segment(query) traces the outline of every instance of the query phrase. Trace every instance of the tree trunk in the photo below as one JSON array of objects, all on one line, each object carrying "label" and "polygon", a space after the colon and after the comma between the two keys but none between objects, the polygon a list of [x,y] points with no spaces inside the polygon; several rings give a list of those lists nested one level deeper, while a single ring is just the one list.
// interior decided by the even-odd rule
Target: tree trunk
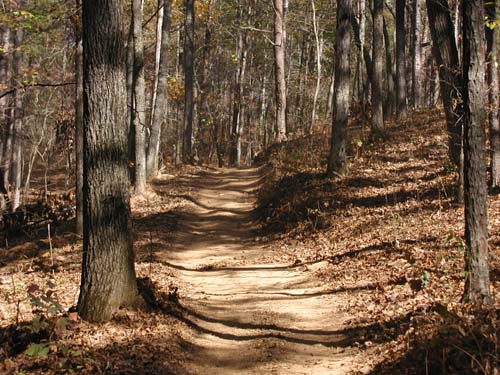
[{"label": "tree trunk", "polygon": [[462,200],[462,140],[462,119],[463,109],[460,105],[459,93],[462,85],[458,56],[453,30],[453,26],[447,0],[426,0],[427,9],[431,34],[433,42],[433,55],[439,68],[440,88],[446,119],[449,141],[449,152],[450,160],[457,166],[458,172],[458,178],[457,201]]},{"label": "tree trunk", "polygon": [[384,18],[383,25],[384,40],[385,50],[386,82],[386,86],[384,108],[384,118],[391,118],[394,110],[395,101],[394,90],[393,64],[391,52],[391,46],[390,39],[386,23]]},{"label": "tree trunk", "polygon": [[335,54],[336,58],[335,63],[334,98],[334,105],[331,141],[331,147],[328,162],[327,175],[331,177],[334,173],[342,175],[347,171],[347,161],[346,149],[348,120],[350,101],[349,87],[350,81],[350,58],[349,58],[351,38],[350,33],[350,18],[352,10],[352,0],[337,0],[337,26],[335,48]]},{"label": "tree trunk", "polygon": [[463,89],[464,111],[464,188],[465,210],[465,238],[466,242],[465,265],[466,280],[463,301],[481,304],[487,304],[491,302],[488,261],[488,232],[485,148],[485,123],[486,119],[485,106],[485,86],[484,67],[485,59],[484,24],[484,0],[469,0],[463,2],[463,69],[464,85]]},{"label": "tree trunk", "polygon": [[322,41],[320,41],[319,28],[319,21],[316,15],[315,0],[311,0],[312,10],[312,15],[313,27],[316,45],[316,68],[317,72],[316,79],[316,84],[313,101],[311,115],[310,134],[313,130],[316,117],[316,109],[317,101],[320,89],[321,81],[321,72],[322,64],[321,66],[322,48]]},{"label": "tree trunk", "polygon": [[194,104],[194,45],[195,29],[194,6],[194,0],[185,0],[184,41],[184,63],[185,85],[185,97],[184,120],[184,131],[183,154],[183,159],[184,163],[188,163],[192,161],[193,152],[192,148],[193,128]]},{"label": "tree trunk", "polygon": [[75,79],[76,83],[75,94],[75,117],[76,139],[76,212],[76,231],[79,235],[83,235],[83,136],[84,138],[83,129],[83,49],[81,37],[81,30],[78,30],[76,37],[75,60]]},{"label": "tree trunk", "polygon": [[406,42],[405,27],[405,6],[406,0],[396,0],[396,78],[396,100],[397,102],[396,107],[398,119],[406,119],[407,115],[406,77],[406,65],[405,46]]},{"label": "tree trunk", "polygon": [[[154,112],[156,108],[156,102],[158,86],[159,77],[160,61],[162,41],[162,33],[164,13],[164,0],[158,0],[157,5],[157,11],[156,18],[157,16],[156,29],[155,51],[154,70],[154,82],[153,89],[151,97],[150,116],[150,127],[151,129],[154,116]],[[148,167],[146,166],[147,174],[148,172]]]},{"label": "tree trunk", "polygon": [[283,0],[274,0],[274,39],[275,69],[275,86],[276,108],[276,131],[277,135],[276,139],[278,143],[286,140],[286,104],[286,91],[285,68],[285,36],[283,31],[285,30],[284,7]]},{"label": "tree trunk", "polygon": [[243,87],[246,73],[247,53],[247,32],[242,30],[241,26],[243,18],[243,6],[239,5],[237,25],[239,30],[236,49],[237,63],[237,67],[235,77],[232,118],[231,127],[229,165],[233,167],[239,167],[241,163],[241,138],[243,126],[243,109],[242,105],[243,97]]},{"label": "tree trunk", "polygon": [[413,0],[412,27],[412,38],[413,42],[412,49],[412,103],[414,108],[418,108],[421,107],[423,95],[422,93],[423,83],[424,82],[422,72],[423,69],[422,64],[422,36],[423,34],[421,18],[420,14],[421,12],[420,0]]},{"label": "tree trunk", "polygon": [[146,154],[145,147],[146,143],[145,88],[144,61],[144,46],[142,25],[143,17],[143,0],[132,0],[133,29],[134,61],[134,81],[133,88],[134,98],[133,125],[135,132],[135,176],[134,185],[136,194],[141,194],[144,192],[146,183]]},{"label": "tree trunk", "polygon": [[383,98],[383,73],[384,69],[383,30],[383,16],[384,0],[374,0],[373,17],[373,51],[372,94],[372,136],[376,138],[380,136],[384,133]]},{"label": "tree trunk", "polygon": [[168,67],[169,59],[168,52],[169,42],[170,16],[172,0],[164,0],[161,42],[159,63],[157,95],[154,108],[147,157],[147,173],[148,179],[155,177],[158,170],[158,164],[160,140],[162,125],[165,121],[166,116],[168,95],[167,89],[168,83]]},{"label": "tree trunk", "polygon": [[[133,122],[134,104],[134,53],[133,30],[133,19],[131,19],[129,29],[127,42],[126,63],[126,77],[127,99],[127,123],[128,145],[128,157],[129,165],[132,166],[135,162],[135,131]],[[130,167],[129,170],[129,177],[132,184],[133,184],[135,177],[135,168]]]},{"label": "tree trunk", "polygon": [[198,98],[198,128],[200,152],[199,153],[200,163],[210,163],[210,156],[212,145],[210,141],[210,127],[214,125],[211,121],[211,116],[209,108],[209,91],[211,87],[208,75],[209,75],[209,68],[212,39],[212,26],[211,12],[212,0],[209,0],[207,12],[208,16],[206,22],[204,36],[204,41],[201,68],[201,75],[199,84],[200,90]]},{"label": "tree trunk", "polygon": [[[489,110],[488,114],[490,137],[490,186],[493,191],[500,189],[500,133],[499,110],[498,106],[499,96],[498,61],[498,28],[495,24],[495,27],[486,26],[487,55],[487,74],[489,91],[488,92]],[[486,3],[486,13],[489,22],[495,21],[497,16],[497,0],[488,0]]]},{"label": "tree trunk", "polygon": [[[6,209],[6,199],[8,191],[8,177],[6,172],[5,163],[8,163],[10,158],[6,153],[9,134],[9,113],[7,96],[0,98],[0,133],[1,137],[0,142],[0,210]],[[8,75],[10,39],[10,30],[7,24],[2,24],[0,27],[0,86],[6,87],[8,82]]]},{"label": "tree trunk", "polygon": [[[11,182],[12,186],[11,211],[13,212],[20,206],[20,188],[22,177],[22,146],[23,102],[24,90],[19,89],[15,91],[14,98],[13,118],[12,157],[12,177]],[[23,28],[19,27],[14,34],[13,72],[13,83],[17,87],[23,78],[22,65],[23,53],[20,47],[23,40],[24,32]]]},{"label": "tree trunk", "polygon": [[129,195],[129,183],[127,166],[126,87],[124,35],[122,2],[118,0],[88,0],[83,2],[83,48],[84,70],[83,82],[84,92],[84,220],[83,259],[81,285],[77,309],[83,319],[96,322],[109,320],[118,308],[133,303],[138,296],[132,247]]}]

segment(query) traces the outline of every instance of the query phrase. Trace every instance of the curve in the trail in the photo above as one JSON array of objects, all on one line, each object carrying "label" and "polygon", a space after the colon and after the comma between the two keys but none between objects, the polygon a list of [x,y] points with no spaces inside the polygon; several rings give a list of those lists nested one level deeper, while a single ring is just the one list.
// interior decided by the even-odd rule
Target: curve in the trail
[{"label": "curve in the trail", "polygon": [[157,252],[155,257],[178,271],[181,287],[179,305],[183,321],[191,328],[184,339],[189,342],[192,361],[188,366],[194,374],[348,374],[360,360],[360,352],[352,346],[356,341],[356,332],[345,328],[343,324],[348,318],[341,311],[344,290],[327,290],[313,274],[315,268],[322,264],[296,265],[266,262],[273,245],[256,241],[259,227],[254,214],[256,194],[263,178],[258,168],[213,172],[203,172],[187,178],[186,185],[191,187],[190,193],[182,196],[193,203],[189,209],[179,213],[179,221],[172,248]]}]

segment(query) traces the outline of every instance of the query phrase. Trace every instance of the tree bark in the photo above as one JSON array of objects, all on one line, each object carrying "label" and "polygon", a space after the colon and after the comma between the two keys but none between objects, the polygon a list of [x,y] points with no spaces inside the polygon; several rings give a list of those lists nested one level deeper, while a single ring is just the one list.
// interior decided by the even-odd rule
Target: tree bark
[{"label": "tree bark", "polygon": [[406,0],[396,0],[396,79],[396,107],[398,119],[406,119],[407,115],[406,70],[406,54],[405,50],[406,46],[405,23],[405,12]]},{"label": "tree bark", "polygon": [[286,107],[287,103],[286,92],[285,67],[285,44],[284,25],[285,21],[284,16],[284,7],[283,0],[274,0],[274,39],[275,69],[275,87],[276,109],[276,131],[277,135],[276,139],[278,143],[286,140]]},{"label": "tree bark", "polygon": [[[246,71],[247,57],[247,32],[242,30],[241,26],[243,17],[243,6],[239,4],[237,25],[239,29],[236,49],[237,63],[237,67],[235,77],[233,101],[233,107],[232,116],[230,142],[229,165],[233,167],[239,167],[241,163],[241,139],[243,128],[243,89]],[[250,16],[250,9],[248,14]]]},{"label": "tree bark", "polygon": [[[22,146],[23,100],[24,90],[19,89],[14,92],[13,125],[12,150],[12,170],[11,183],[12,187],[11,208],[12,213],[20,206],[20,189],[22,177]],[[13,63],[13,84],[18,85],[23,78],[22,67],[23,53],[20,47],[24,36],[24,31],[21,26],[14,31],[14,49],[12,65]]]},{"label": "tree bark", "polygon": [[384,69],[383,28],[383,14],[384,0],[374,0],[373,17],[373,54],[372,91],[372,136],[376,138],[381,136],[384,132],[383,97],[383,73]]},{"label": "tree bark", "polygon": [[328,160],[327,175],[331,177],[334,173],[342,175],[347,171],[347,161],[346,148],[349,110],[350,102],[349,83],[350,85],[350,58],[349,58],[351,38],[350,31],[350,18],[352,11],[352,0],[337,0],[337,26],[335,48],[335,57],[334,104],[330,154]]},{"label": "tree bark", "polygon": [[183,154],[183,159],[184,163],[190,163],[193,156],[192,144],[193,132],[194,104],[194,43],[195,31],[194,0],[185,0],[184,2],[185,8],[184,31],[184,63],[185,85],[185,97],[184,120],[184,131]]},{"label": "tree bark", "polygon": [[[6,198],[8,194],[8,177],[5,163],[10,163],[10,156],[6,154],[9,135],[10,120],[7,97],[2,97],[0,100],[0,133],[1,137],[0,142],[0,209],[2,210],[6,208]],[[0,86],[7,86],[8,80],[8,68],[10,61],[9,54],[10,42],[10,30],[7,23],[0,25]]]},{"label": "tree bark", "polygon": [[168,49],[170,41],[169,37],[170,21],[170,16],[172,0],[164,0],[162,28],[161,33],[161,40],[159,64],[157,96],[155,102],[155,107],[153,112],[153,116],[147,156],[147,173],[148,179],[155,177],[158,171],[158,164],[160,140],[162,126],[165,120],[167,109],[168,94],[167,90],[168,82],[168,68],[169,62]]},{"label": "tree bark", "polygon": [[457,49],[453,31],[453,24],[451,20],[451,15],[447,0],[426,0],[427,9],[433,45],[432,51],[437,64],[439,68],[440,88],[446,119],[449,141],[449,153],[450,159],[458,169],[458,179],[457,200],[462,201],[462,167],[463,163],[462,152],[462,134],[463,108],[460,104],[459,94],[461,89],[462,83]]},{"label": "tree bark", "polygon": [[142,25],[143,19],[143,0],[132,0],[133,30],[134,60],[134,79],[133,88],[134,98],[133,125],[135,132],[135,175],[134,186],[136,194],[143,194],[146,184],[146,125],[145,90],[144,55],[144,46]]},{"label": "tree bark", "polygon": [[384,17],[383,26],[385,53],[386,78],[385,83],[386,90],[385,94],[384,111],[384,118],[387,119],[391,117],[394,110],[395,103],[394,88],[393,66],[393,62],[391,52],[391,44],[386,22]]},{"label": "tree bark", "polygon": [[316,85],[313,100],[311,115],[311,119],[310,132],[312,133],[314,125],[316,118],[316,109],[317,101],[320,89],[321,81],[321,73],[322,67],[321,63],[322,53],[322,41],[320,40],[319,29],[319,20],[316,15],[315,0],[311,0],[312,11],[312,15],[313,27],[316,45],[316,69],[317,73],[316,78]]},{"label": "tree bark", "polygon": [[150,127],[151,129],[154,116],[154,112],[156,107],[156,102],[158,86],[159,76],[160,61],[162,41],[162,30],[164,11],[164,0],[158,0],[157,5],[157,11],[156,18],[157,16],[156,29],[155,51],[154,70],[154,82],[153,89],[151,97],[150,116]]},{"label": "tree bark", "polygon": [[[75,172],[76,176],[76,233],[83,236],[83,136],[84,138],[83,129],[83,51],[81,31],[81,27],[79,25],[76,31],[75,66],[75,79],[76,83],[75,92],[75,117],[76,139],[76,168]],[[80,6],[79,1],[77,1],[78,8]]]},{"label": "tree bark", "polygon": [[464,85],[463,90],[464,110],[464,187],[465,209],[465,238],[466,242],[465,263],[466,280],[463,301],[481,304],[487,304],[491,302],[488,260],[488,232],[485,148],[485,124],[486,120],[485,105],[485,72],[484,68],[485,56],[484,25],[484,0],[469,0],[463,2],[463,69]]},{"label": "tree bark", "polygon": [[134,266],[132,246],[129,193],[129,183],[127,165],[126,88],[124,35],[122,2],[118,0],[87,0],[83,2],[84,116],[84,228],[82,273],[80,293],[77,309],[83,319],[96,322],[108,320],[119,307],[128,305],[134,302],[138,294]]},{"label": "tree bark", "polygon": [[129,177],[132,185],[135,178],[135,168],[131,167],[135,164],[135,131],[133,122],[134,114],[134,52],[133,29],[133,18],[131,18],[128,32],[126,56],[126,77],[127,99],[127,123],[128,145],[128,158],[130,167],[129,168]]},{"label": "tree bark", "polygon": [[[488,92],[489,110],[488,114],[490,138],[490,186],[493,192],[500,190],[500,140],[499,101],[498,53],[498,26],[492,27],[486,26],[487,55],[487,75],[489,91]],[[495,21],[497,16],[497,0],[489,0],[485,3],[486,9],[486,14],[489,22]]]},{"label": "tree bark", "polygon": [[422,106],[423,90],[423,82],[424,82],[422,74],[423,67],[422,66],[422,34],[423,36],[422,24],[420,15],[421,11],[420,0],[413,0],[412,27],[412,38],[413,42],[412,49],[412,103],[414,108],[418,108]]}]

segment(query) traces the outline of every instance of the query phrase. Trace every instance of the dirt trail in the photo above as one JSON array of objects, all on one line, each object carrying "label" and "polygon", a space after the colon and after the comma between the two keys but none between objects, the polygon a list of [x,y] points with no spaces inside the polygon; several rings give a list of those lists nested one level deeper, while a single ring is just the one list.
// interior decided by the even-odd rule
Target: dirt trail
[{"label": "dirt trail", "polygon": [[342,324],[349,318],[339,311],[343,303],[342,295],[329,292],[313,274],[314,268],[322,265],[278,264],[265,262],[266,256],[273,248],[263,244],[258,237],[258,225],[254,220],[253,211],[261,176],[258,168],[201,173],[190,178],[189,185],[193,187],[188,197],[194,204],[194,208],[181,213],[172,249],[157,254],[161,261],[166,262],[179,271],[180,285],[180,304],[187,322],[193,329],[183,335],[190,346],[186,350],[193,354],[189,367],[194,374],[347,374],[362,367],[362,353],[354,347],[357,340]]}]

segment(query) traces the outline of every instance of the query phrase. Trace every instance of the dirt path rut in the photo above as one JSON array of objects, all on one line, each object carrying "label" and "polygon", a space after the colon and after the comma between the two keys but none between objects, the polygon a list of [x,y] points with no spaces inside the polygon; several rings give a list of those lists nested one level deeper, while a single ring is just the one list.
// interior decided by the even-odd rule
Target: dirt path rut
[{"label": "dirt path rut", "polygon": [[178,270],[181,285],[180,296],[181,308],[192,329],[184,338],[190,343],[188,349],[193,355],[189,368],[195,374],[349,374],[355,368],[362,366],[359,350],[355,348],[356,339],[342,325],[349,317],[339,311],[344,301],[339,294],[329,293],[314,275],[314,268],[322,265],[294,265],[265,262],[266,254],[272,251],[272,245],[264,245],[258,238],[258,227],[253,214],[258,189],[262,178],[258,169],[203,172],[189,178],[188,185],[193,188],[187,198],[195,204],[193,208],[180,213],[179,225],[174,237],[173,248],[156,255]]}]

